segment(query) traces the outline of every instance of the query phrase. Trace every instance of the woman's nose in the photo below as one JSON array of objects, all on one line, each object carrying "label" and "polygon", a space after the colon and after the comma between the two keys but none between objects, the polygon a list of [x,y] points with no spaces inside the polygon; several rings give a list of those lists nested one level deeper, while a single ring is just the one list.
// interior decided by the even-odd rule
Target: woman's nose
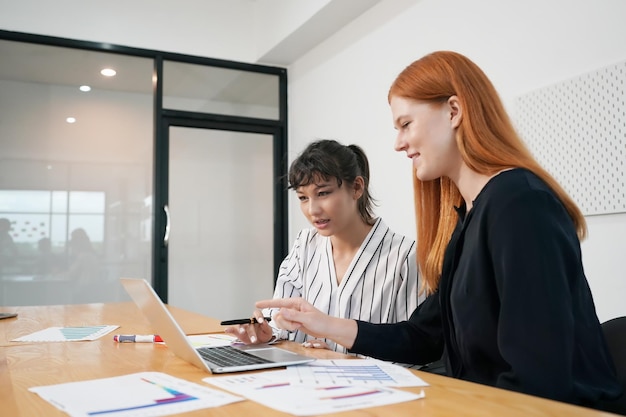
[{"label": "woman's nose", "polygon": [[320,212],[320,207],[318,203],[313,199],[312,199],[310,200],[309,201],[309,207],[308,205],[309,213],[310,215],[314,215]]},{"label": "woman's nose", "polygon": [[394,150],[399,152],[405,150],[406,148],[406,143],[401,136],[401,133],[399,132],[396,137],[396,139],[394,145]]}]

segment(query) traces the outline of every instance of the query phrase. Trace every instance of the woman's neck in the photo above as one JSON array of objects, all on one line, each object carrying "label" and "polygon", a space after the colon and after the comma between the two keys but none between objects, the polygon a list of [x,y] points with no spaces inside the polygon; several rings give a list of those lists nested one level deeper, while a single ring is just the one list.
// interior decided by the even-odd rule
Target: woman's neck
[{"label": "woman's neck", "polygon": [[462,163],[457,173],[449,178],[455,183],[465,203],[467,213],[471,210],[474,201],[480,192],[492,177],[491,175],[481,174],[471,169],[464,163]]},{"label": "woman's neck", "polygon": [[350,226],[345,228],[340,234],[336,234],[330,237],[332,249],[332,254],[337,283],[339,285],[343,279],[349,266],[358,252],[363,242],[373,226],[363,222],[359,217],[359,221]]},{"label": "woman's neck", "polygon": [[334,254],[354,253],[359,249],[362,243],[372,228],[372,225],[366,223],[359,218],[359,220],[354,222],[354,224],[347,227],[340,233],[331,236],[330,238]]},{"label": "woman's neck", "polygon": [[460,170],[456,178],[451,178],[459,190],[465,202],[467,213],[471,210],[474,201],[488,182],[494,177],[513,168],[507,168],[490,175],[488,174],[481,174],[470,169],[467,165],[463,164],[463,166]]}]

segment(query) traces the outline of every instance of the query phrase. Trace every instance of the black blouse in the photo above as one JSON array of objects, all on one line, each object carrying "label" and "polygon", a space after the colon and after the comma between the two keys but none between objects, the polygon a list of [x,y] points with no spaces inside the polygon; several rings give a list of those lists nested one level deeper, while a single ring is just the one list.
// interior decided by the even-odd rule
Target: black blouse
[{"label": "black blouse", "polygon": [[584,274],[579,240],[571,218],[560,201],[544,182],[527,170],[515,169],[501,173],[490,180],[473,203],[472,209],[465,216],[465,207],[458,208],[459,220],[445,253],[439,289],[416,309],[408,321],[386,325],[375,325],[358,320],[358,334],[351,351],[386,360],[424,365],[440,358],[445,349],[447,373],[453,377],[575,404],[594,405],[602,398],[616,398],[621,391],[596,313],[590,289]]}]

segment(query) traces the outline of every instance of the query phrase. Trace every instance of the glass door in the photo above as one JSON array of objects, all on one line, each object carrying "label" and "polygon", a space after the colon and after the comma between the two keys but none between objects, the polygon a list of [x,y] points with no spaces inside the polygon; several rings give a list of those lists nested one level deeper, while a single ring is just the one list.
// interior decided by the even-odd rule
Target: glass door
[{"label": "glass door", "polygon": [[167,300],[169,304],[216,318],[248,317],[251,313],[256,300],[272,297],[274,281],[274,202],[275,182],[273,155],[274,136],[270,134],[239,132],[191,127],[169,126],[167,190],[165,243],[167,252]]}]

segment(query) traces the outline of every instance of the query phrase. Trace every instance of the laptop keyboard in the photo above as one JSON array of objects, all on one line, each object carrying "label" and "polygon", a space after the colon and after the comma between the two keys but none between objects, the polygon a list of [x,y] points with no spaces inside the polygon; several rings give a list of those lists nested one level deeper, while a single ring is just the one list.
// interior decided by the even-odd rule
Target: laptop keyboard
[{"label": "laptop keyboard", "polygon": [[238,366],[254,364],[271,363],[270,361],[233,347],[229,346],[220,346],[222,347],[197,348],[197,350],[204,359],[221,367],[234,366]]}]

